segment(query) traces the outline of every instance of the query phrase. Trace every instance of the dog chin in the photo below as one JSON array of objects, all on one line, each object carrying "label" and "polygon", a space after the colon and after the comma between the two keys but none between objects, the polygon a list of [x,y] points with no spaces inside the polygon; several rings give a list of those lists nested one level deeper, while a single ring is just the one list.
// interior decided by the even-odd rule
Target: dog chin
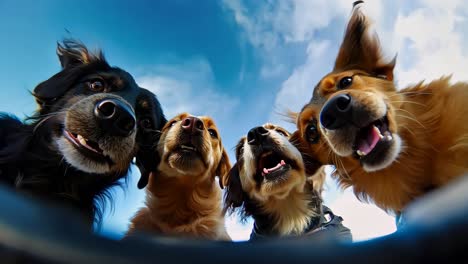
[{"label": "dog chin", "polygon": [[[165,162],[161,162],[159,170],[168,172],[169,175],[201,175],[205,167],[203,161],[198,157],[186,157],[180,153],[171,153],[169,155],[167,165]],[[177,173],[171,173],[171,171],[175,171]]]},{"label": "dog chin", "polygon": [[349,141],[350,138],[355,138],[356,132],[356,130],[350,129],[346,129],[346,131],[331,131],[324,129],[323,129],[326,135],[323,137],[328,141],[328,145],[332,148],[333,152],[337,154],[338,156],[345,157],[353,155],[352,142]]},{"label": "dog chin", "polygon": [[87,173],[100,174],[104,174],[108,173],[112,171],[110,164],[97,162],[90,159],[85,156],[75,149],[69,141],[62,136],[55,141],[59,151],[62,155],[67,163],[68,163],[75,168],[79,170]]},{"label": "dog chin", "polygon": [[391,165],[397,158],[401,151],[402,147],[402,141],[400,137],[396,134],[394,134],[393,137],[393,141],[391,145],[386,152],[384,157],[376,163],[362,162],[362,166],[365,171],[368,172],[373,172],[384,169]]}]

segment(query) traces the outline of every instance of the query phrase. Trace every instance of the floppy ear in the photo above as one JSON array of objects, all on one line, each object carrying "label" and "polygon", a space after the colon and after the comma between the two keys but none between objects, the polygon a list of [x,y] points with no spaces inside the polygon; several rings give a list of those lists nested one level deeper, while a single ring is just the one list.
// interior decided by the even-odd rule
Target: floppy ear
[{"label": "floppy ear", "polygon": [[365,71],[372,75],[384,78],[391,81],[393,80],[393,71],[396,61],[396,56],[389,62],[385,62],[382,55],[380,42],[376,32],[371,32],[370,27],[371,23],[367,17],[362,13],[361,8],[362,1],[355,1],[351,17],[349,22],[337,57],[335,63],[334,70],[360,69]]},{"label": "floppy ear", "polygon": [[312,185],[314,190],[320,194],[322,193],[326,179],[325,166],[321,166],[312,176],[308,176],[307,179]]},{"label": "floppy ear", "polygon": [[299,130],[298,130],[291,134],[291,135],[289,139],[290,142],[298,149],[301,154],[304,163],[306,175],[314,175],[317,171],[323,164],[310,154],[308,153],[309,143],[303,140]]},{"label": "floppy ear", "polygon": [[215,172],[215,175],[219,176],[219,184],[222,189],[226,186],[224,183],[224,176],[228,173],[231,168],[231,164],[229,160],[229,157],[225,149],[223,147],[222,155],[221,159],[217,168]]},{"label": "floppy ear", "polygon": [[167,121],[159,102],[154,94],[144,88],[140,88],[140,93],[137,99],[135,110],[138,124],[137,127],[138,130],[136,139],[139,147],[136,156],[136,164],[140,170],[141,176],[137,185],[139,189],[144,188],[148,183],[150,173],[155,172],[160,161],[160,158],[155,147],[158,143],[161,135],[161,130]]},{"label": "floppy ear", "polygon": [[232,211],[236,208],[241,206],[244,200],[244,194],[241,183],[240,178],[238,164],[236,163],[227,174],[223,175],[222,180],[224,186],[226,186],[226,190],[224,196],[224,206],[223,213],[226,213],[228,211]]}]

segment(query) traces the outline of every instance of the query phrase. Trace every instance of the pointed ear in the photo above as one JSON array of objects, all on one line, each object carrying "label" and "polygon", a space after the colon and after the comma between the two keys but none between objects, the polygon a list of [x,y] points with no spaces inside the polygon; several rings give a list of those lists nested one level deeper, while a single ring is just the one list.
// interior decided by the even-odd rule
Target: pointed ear
[{"label": "pointed ear", "polygon": [[57,43],[57,48],[56,52],[61,64],[62,68],[67,68],[80,65],[89,63],[96,60],[100,60],[105,61],[102,51],[98,51],[96,54],[90,53],[86,46],[78,40],[70,39],[65,39],[61,43]]},{"label": "pointed ear", "polygon": [[240,179],[239,170],[239,165],[236,163],[227,174],[223,176],[222,181],[224,186],[226,186],[226,189],[224,197],[224,207],[223,212],[225,213],[228,211],[232,212],[236,208],[241,206],[244,200],[244,194],[241,183]]},{"label": "pointed ear", "polygon": [[218,166],[215,172],[215,175],[219,176],[219,184],[222,189],[226,186],[224,183],[224,176],[228,173],[231,168],[231,164],[229,160],[229,157],[225,149],[223,148],[222,152],[222,156]]},{"label": "pointed ear", "polygon": [[39,112],[44,113],[48,112],[48,107],[58,98],[66,93],[77,81],[84,72],[82,68],[77,66],[99,61],[102,68],[107,68],[109,67],[101,51],[94,53],[90,53],[84,44],[76,40],[66,39],[61,43],[57,43],[57,52],[62,68],[62,70],[47,80],[37,85],[33,92],[34,95],[39,106]]},{"label": "pointed ear", "polygon": [[338,71],[350,69],[358,69],[363,70],[375,76],[383,77],[388,80],[393,80],[393,71],[396,61],[396,57],[390,62],[385,62],[381,51],[381,47],[379,39],[376,33],[371,30],[371,21],[362,12],[361,7],[362,1],[357,1],[354,7],[337,57],[335,62],[334,71]]}]

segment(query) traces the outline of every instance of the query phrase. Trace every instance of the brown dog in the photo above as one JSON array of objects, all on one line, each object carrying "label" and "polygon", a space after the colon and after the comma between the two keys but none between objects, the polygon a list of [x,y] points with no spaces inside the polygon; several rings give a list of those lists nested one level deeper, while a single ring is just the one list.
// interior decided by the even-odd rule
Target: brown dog
[{"label": "brown dog", "polygon": [[237,162],[230,171],[223,179],[223,185],[227,186],[225,197],[225,210],[232,213],[238,208],[243,219],[251,215],[255,221],[253,231],[251,235],[251,240],[271,237],[292,236],[301,236],[321,233],[322,235],[335,233],[346,239],[351,239],[351,232],[341,224],[342,219],[333,215],[330,210],[322,205],[321,193],[325,177],[325,173],[323,167],[312,176],[306,175],[305,168],[300,152],[289,141],[290,134],[282,128],[271,124],[266,124],[250,130],[246,137],[241,138],[236,148],[236,154]]},{"label": "brown dog", "polygon": [[231,167],[228,156],[222,144],[217,127],[212,119],[206,116],[198,117],[183,113],[170,120],[161,131],[161,137],[157,146],[157,152],[161,158],[157,171],[152,173],[147,189],[146,207],[138,211],[132,220],[128,234],[138,231],[150,232],[167,235],[177,235],[197,238],[216,239],[229,239],[225,229],[221,203],[222,199],[220,187],[216,183],[215,176],[225,175]]},{"label": "brown dog", "polygon": [[468,109],[465,105],[468,100],[468,83],[450,83],[450,77],[445,77],[425,84],[422,82],[398,91],[393,82],[393,71],[396,59],[386,63],[381,54],[378,38],[370,33],[368,20],[357,5],[353,11],[333,71],[324,77],[315,87],[311,101],[303,108],[297,119],[298,130],[293,136],[297,146],[303,152],[305,159],[318,160],[322,164],[335,164],[336,174],[342,186],[353,186],[357,197],[364,200],[372,200],[382,209],[399,213],[410,201],[432,189],[440,186],[468,171]]}]

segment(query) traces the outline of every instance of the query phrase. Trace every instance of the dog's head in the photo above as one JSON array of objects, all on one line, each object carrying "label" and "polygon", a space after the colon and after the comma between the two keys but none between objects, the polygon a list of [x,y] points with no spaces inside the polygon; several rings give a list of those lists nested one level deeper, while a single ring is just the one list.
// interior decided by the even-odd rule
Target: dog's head
[{"label": "dog's head", "polygon": [[236,147],[236,156],[237,162],[233,167],[228,174],[223,177],[223,185],[228,187],[225,198],[225,208],[233,208],[241,206],[244,201],[244,195],[248,195],[250,199],[255,199],[256,201],[263,202],[271,198],[284,198],[295,188],[302,190],[306,181],[305,169],[301,155],[296,147],[289,142],[290,133],[283,128],[270,124],[265,125],[253,128],[248,133],[246,137],[241,138]]},{"label": "dog's head", "polygon": [[211,177],[220,176],[226,174],[231,167],[227,153],[222,144],[220,135],[215,123],[210,117],[204,116],[193,116],[187,113],[182,113],[168,121],[161,131],[161,136],[157,148],[157,153],[161,159],[158,166],[158,171],[167,176],[174,177],[180,177],[180,181],[199,182],[207,180]]},{"label": "dog's head", "polygon": [[[390,165],[397,157],[401,148],[401,140],[398,134],[398,126],[396,122],[396,114],[400,102],[396,95],[396,89],[393,82],[393,74],[396,58],[386,63],[382,57],[380,44],[377,36],[371,33],[369,20],[362,12],[359,5],[354,8],[332,72],[327,75],[318,83],[313,92],[313,98],[303,112],[312,109],[321,109],[318,118],[324,137],[337,155],[344,157],[353,157],[361,163],[364,170],[369,171],[374,171],[382,169]],[[300,113],[301,119],[306,119],[307,113]]]},{"label": "dog's head", "polygon": [[66,162],[76,169],[90,174],[126,173],[134,155],[137,130],[135,110],[137,98],[141,91],[131,75],[121,69],[109,65],[101,52],[91,53],[82,43],[72,40],[66,40],[57,46],[57,53],[62,66],[62,70],[47,80],[41,83],[34,89],[33,93],[39,106],[37,113],[32,119],[36,121],[38,129],[48,124],[51,131],[50,139]]}]

